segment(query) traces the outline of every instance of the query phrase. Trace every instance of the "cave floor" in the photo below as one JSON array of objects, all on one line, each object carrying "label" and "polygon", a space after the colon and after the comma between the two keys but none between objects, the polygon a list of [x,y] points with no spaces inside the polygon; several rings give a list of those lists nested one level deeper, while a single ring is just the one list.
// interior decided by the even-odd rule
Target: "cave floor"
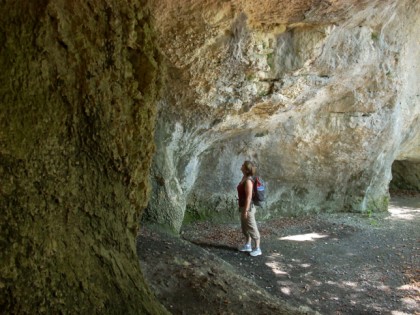
[{"label": "cave floor", "polygon": [[241,241],[239,224],[220,224],[201,222],[184,227],[180,237],[172,236],[147,226],[143,227],[137,238],[137,247],[144,276],[160,301],[172,314],[314,314],[420,314],[420,194],[408,195],[399,194],[392,197],[389,212],[367,216],[345,213],[316,215],[297,218],[281,218],[259,223],[263,256],[253,257],[236,250]]}]

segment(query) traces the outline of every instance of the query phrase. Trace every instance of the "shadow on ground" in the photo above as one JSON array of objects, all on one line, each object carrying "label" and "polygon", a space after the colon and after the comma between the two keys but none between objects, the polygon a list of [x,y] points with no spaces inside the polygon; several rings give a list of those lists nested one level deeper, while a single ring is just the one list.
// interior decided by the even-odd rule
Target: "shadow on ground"
[{"label": "shadow on ground", "polygon": [[318,312],[324,314],[416,314],[420,312],[419,242],[420,196],[396,196],[392,200],[389,212],[372,216],[365,216],[353,214],[328,214],[299,218],[283,218],[260,223],[263,255],[255,258],[235,250],[242,241],[238,225],[203,222],[184,227],[181,239],[144,228],[138,239],[138,249],[143,270],[146,278],[162,303],[174,314],[277,314]]}]

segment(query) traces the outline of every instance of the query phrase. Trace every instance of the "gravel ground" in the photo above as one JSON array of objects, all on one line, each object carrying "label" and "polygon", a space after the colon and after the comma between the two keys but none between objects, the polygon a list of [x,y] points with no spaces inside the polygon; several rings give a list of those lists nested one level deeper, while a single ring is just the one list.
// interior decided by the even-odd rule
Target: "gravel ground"
[{"label": "gravel ground", "polygon": [[[392,198],[389,213],[376,214],[369,217],[355,214],[326,214],[297,218],[283,218],[260,223],[263,256],[251,257],[236,250],[241,238],[238,225],[203,222],[184,227],[181,240],[144,227],[138,238],[138,250],[145,277],[158,297],[173,314],[283,314],[287,312],[333,314],[420,314],[420,229],[420,195],[407,196],[399,195]],[[254,294],[252,299],[241,297],[241,292],[246,291],[251,287]],[[204,280],[205,287],[196,283]],[[184,262],[176,265],[175,260]]]}]

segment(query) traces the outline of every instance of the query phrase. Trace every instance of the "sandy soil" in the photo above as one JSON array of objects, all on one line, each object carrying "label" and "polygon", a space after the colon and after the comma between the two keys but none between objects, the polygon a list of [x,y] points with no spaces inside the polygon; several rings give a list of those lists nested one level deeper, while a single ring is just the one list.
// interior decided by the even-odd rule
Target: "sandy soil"
[{"label": "sandy soil", "polygon": [[298,218],[282,218],[260,223],[263,256],[251,257],[247,254],[238,252],[237,247],[242,240],[238,224],[217,224],[202,222],[184,227],[180,237],[172,236],[149,227],[143,227],[138,237],[137,247],[143,272],[152,289],[168,310],[174,314],[349,314],[420,314],[420,195],[401,195],[393,196],[389,212],[370,216],[363,216],[359,214],[324,214]]}]

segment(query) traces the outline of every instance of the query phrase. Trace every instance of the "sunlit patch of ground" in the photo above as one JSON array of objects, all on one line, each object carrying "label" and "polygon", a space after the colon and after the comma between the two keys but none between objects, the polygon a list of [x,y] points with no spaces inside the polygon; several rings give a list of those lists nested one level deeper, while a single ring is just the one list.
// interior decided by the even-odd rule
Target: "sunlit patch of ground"
[{"label": "sunlit patch of ground", "polygon": [[399,191],[392,195],[390,203],[388,209],[390,215],[389,220],[413,220],[417,217],[420,217],[420,193],[403,191]]},{"label": "sunlit patch of ground", "polygon": [[236,247],[244,242],[238,224],[215,224],[208,222],[201,222],[185,228],[182,237],[216,254],[235,268],[238,272],[254,282],[274,296],[296,305],[306,305],[324,314],[390,314],[395,315],[420,314],[420,274],[419,270],[420,236],[419,232],[420,214],[420,193],[419,196],[392,196],[388,213],[375,213],[370,216],[345,213],[325,214],[296,218],[278,218],[259,223],[262,240],[263,256],[251,257],[245,253],[239,253]]},{"label": "sunlit patch of ground", "polygon": [[304,241],[315,241],[315,240],[328,237],[328,235],[325,235],[317,233],[308,233],[306,234],[294,235],[290,235],[280,238],[280,240],[284,240],[297,241],[301,242]]},{"label": "sunlit patch of ground", "polygon": [[418,208],[410,207],[405,206],[407,207],[400,206],[396,204],[391,204],[388,210],[390,214],[390,219],[394,219],[411,220],[415,219],[415,217],[420,215],[420,205]]},{"label": "sunlit patch of ground", "polygon": [[[418,252],[414,255],[412,263],[405,266],[405,270],[403,271],[408,283],[397,288],[398,291],[403,293],[406,296],[400,300],[408,309],[418,310],[413,314],[420,314],[420,266],[419,264],[420,248],[417,248]],[[403,220],[412,221],[418,219],[420,216],[420,198],[416,198],[416,196],[408,196],[401,195],[397,196],[394,196],[391,200],[388,210],[390,214],[389,220]],[[395,310],[390,313],[393,315],[403,315],[408,314]],[[420,247],[420,239],[418,239],[417,243]],[[420,193],[416,195],[419,197]]]}]

